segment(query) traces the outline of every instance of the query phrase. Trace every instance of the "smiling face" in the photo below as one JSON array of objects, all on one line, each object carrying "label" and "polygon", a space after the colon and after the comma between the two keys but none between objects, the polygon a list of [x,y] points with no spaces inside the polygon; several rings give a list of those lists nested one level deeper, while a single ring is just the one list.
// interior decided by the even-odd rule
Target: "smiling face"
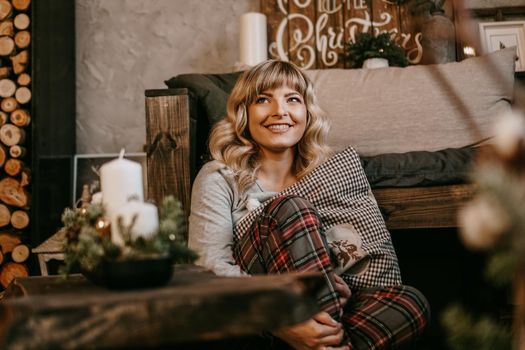
[{"label": "smiling face", "polygon": [[248,129],[252,138],[260,147],[263,156],[269,153],[276,154],[285,153],[289,152],[294,153],[295,146],[303,136],[305,132],[307,120],[307,111],[303,96],[297,91],[286,86],[282,86],[274,89],[268,89],[257,95],[253,103],[248,106]]}]

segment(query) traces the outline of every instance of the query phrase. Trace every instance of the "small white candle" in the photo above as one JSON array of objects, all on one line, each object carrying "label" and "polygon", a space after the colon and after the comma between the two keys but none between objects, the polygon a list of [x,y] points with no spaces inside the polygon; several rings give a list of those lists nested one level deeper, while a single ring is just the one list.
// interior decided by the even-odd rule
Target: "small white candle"
[{"label": "small white candle", "polygon": [[124,242],[120,236],[116,227],[116,212],[127,203],[130,199],[134,200],[143,201],[143,190],[142,169],[140,164],[123,158],[124,150],[122,150],[120,154],[119,158],[106,163],[100,168],[100,175],[102,195],[102,200],[107,214],[111,220],[112,230],[111,238],[113,243],[123,246]]},{"label": "small white candle", "polygon": [[250,66],[253,66],[267,59],[267,38],[266,17],[264,14],[255,12],[251,12],[241,15],[240,22],[240,63]]},{"label": "small white candle", "polygon": [[119,209],[116,213],[116,219],[121,218],[123,226],[126,228],[130,225],[135,215],[137,218],[131,230],[131,234],[132,238],[136,238],[140,236],[147,238],[152,236],[158,231],[159,223],[157,207],[155,205],[148,203],[136,201],[130,201]]}]

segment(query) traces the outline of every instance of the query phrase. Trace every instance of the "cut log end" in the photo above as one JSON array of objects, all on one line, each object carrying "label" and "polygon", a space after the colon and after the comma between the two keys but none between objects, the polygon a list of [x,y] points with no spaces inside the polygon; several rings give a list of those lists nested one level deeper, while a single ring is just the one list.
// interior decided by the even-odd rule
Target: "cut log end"
[{"label": "cut log end", "polygon": [[11,214],[9,209],[6,205],[2,204],[0,204],[0,227],[2,227],[8,225],[11,221]]},{"label": "cut log end", "polygon": [[4,124],[0,129],[0,140],[4,145],[8,146],[12,146],[20,144],[24,142],[25,138],[25,131],[17,126],[10,124]]},{"label": "cut log end", "polygon": [[5,78],[0,80],[0,97],[6,98],[14,95],[17,89],[16,84],[15,82],[9,79]]},{"label": "cut log end", "polygon": [[11,15],[12,11],[12,7],[13,7],[9,1],[5,0],[0,0],[0,20],[3,20],[7,18]]},{"label": "cut log end", "polygon": [[28,48],[31,43],[31,35],[29,31],[20,31],[15,34],[14,41],[17,48],[23,49]]},{"label": "cut log end", "polygon": [[29,274],[28,268],[24,265],[19,263],[14,262],[10,262],[5,264],[0,271],[0,283],[5,289],[12,281],[12,280],[18,277],[27,277]]},{"label": "cut log end", "polygon": [[7,36],[3,36],[1,37],[0,38],[0,56],[8,56],[12,54],[10,53],[13,53],[15,46],[14,40],[11,37]]},{"label": "cut log end", "polygon": [[3,145],[0,145],[0,167],[2,167],[5,163],[7,157],[6,155],[6,151]]},{"label": "cut log end", "polygon": [[24,30],[28,29],[31,22],[30,18],[27,14],[23,13],[18,13],[20,14],[16,15],[13,21],[14,27],[18,29],[19,30]]},{"label": "cut log end", "polygon": [[0,233],[0,248],[1,250],[4,254],[11,253],[14,248],[18,245],[22,243],[20,237],[14,234],[6,232],[2,232],[4,233]]},{"label": "cut log end", "polygon": [[19,127],[24,127],[30,124],[31,119],[28,111],[23,109],[16,109],[11,113],[10,118],[11,123]]},{"label": "cut log end", "polygon": [[16,99],[12,97],[7,97],[9,98],[4,98],[0,103],[0,109],[5,112],[10,113],[14,111],[18,106],[17,100]]},{"label": "cut log end", "polygon": [[26,149],[25,148],[18,145],[14,145],[9,148],[9,155],[13,158],[19,158],[24,157],[27,153]]},{"label": "cut log end", "polygon": [[0,111],[0,126],[2,126],[7,123],[7,122],[9,119],[9,115],[6,113],[2,111]]},{"label": "cut log end", "polygon": [[30,219],[28,213],[25,211],[21,210],[17,210],[12,213],[10,220],[11,224],[14,228],[21,230],[29,226]]},{"label": "cut log end", "polygon": [[4,177],[0,182],[0,199],[3,203],[20,208],[26,208],[29,203],[29,195],[22,185],[16,179],[9,177]]},{"label": "cut log end", "polygon": [[15,99],[21,104],[25,104],[28,103],[31,99],[32,95],[31,90],[27,87],[23,86],[16,89],[15,95]]},{"label": "cut log end", "polygon": [[29,247],[24,244],[20,244],[15,247],[14,248],[11,254],[11,258],[14,262],[18,263],[22,263],[26,261],[29,257],[30,253]]},{"label": "cut log end", "polygon": [[16,10],[20,11],[24,11],[28,9],[31,3],[31,0],[12,0],[12,5]]},{"label": "cut log end", "polygon": [[7,78],[11,73],[11,67],[0,67],[0,78]]},{"label": "cut log end", "polygon": [[[12,62],[12,66],[14,74],[20,74],[24,72],[29,62],[29,54],[27,50],[24,50],[14,56],[11,56],[10,58]],[[13,47],[14,45],[14,40],[13,42]],[[1,51],[0,49],[0,53],[1,55]],[[1,40],[0,43],[1,45]]]},{"label": "cut log end", "polygon": [[8,160],[7,160],[4,166],[4,171],[9,175],[14,177],[21,173],[22,169],[24,168],[24,164],[21,160],[12,158]]},{"label": "cut log end", "polygon": [[30,169],[26,168],[25,167],[22,171],[20,182],[20,185],[22,188],[28,185],[30,185],[29,184],[31,180],[31,176]]},{"label": "cut log end", "polygon": [[9,20],[5,20],[5,21],[0,22],[0,36],[8,36],[12,37],[14,34],[14,30],[13,21]]},{"label": "cut log end", "polygon": [[31,76],[27,73],[23,73],[18,76],[17,81],[18,85],[23,86],[28,86],[31,82]]}]

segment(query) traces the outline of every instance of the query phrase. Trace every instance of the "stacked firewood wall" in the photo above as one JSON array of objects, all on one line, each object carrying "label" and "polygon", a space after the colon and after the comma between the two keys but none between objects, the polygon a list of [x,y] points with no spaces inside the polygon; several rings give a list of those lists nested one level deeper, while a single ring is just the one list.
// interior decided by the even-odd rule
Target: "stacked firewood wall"
[{"label": "stacked firewood wall", "polygon": [[28,236],[30,196],[26,188],[30,183],[29,157],[24,146],[30,130],[31,75],[29,70],[30,58],[31,33],[30,0],[0,0],[0,159],[0,290],[6,287],[14,277],[28,276],[28,268],[26,264],[30,253],[29,247],[25,243]]}]

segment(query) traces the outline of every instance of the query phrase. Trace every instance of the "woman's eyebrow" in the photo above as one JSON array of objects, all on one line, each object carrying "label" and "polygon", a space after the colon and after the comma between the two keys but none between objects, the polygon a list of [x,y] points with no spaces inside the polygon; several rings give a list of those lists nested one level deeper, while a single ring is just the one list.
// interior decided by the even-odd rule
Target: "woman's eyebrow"
[{"label": "woman's eyebrow", "polygon": [[[272,92],[267,91],[263,91],[258,94],[258,96],[265,95],[263,96],[273,97],[273,96]],[[295,91],[291,91],[293,92],[286,93],[285,96],[286,97],[292,96],[295,95],[302,96],[299,92]]]}]

